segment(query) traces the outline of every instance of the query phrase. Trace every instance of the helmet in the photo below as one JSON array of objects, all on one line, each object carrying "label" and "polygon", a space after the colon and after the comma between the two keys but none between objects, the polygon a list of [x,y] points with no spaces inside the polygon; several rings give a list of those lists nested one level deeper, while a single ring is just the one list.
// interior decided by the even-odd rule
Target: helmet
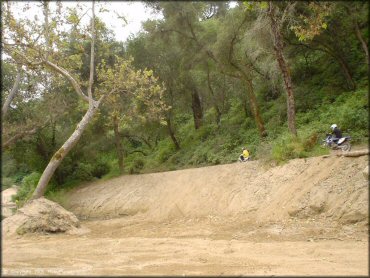
[{"label": "helmet", "polygon": [[331,130],[332,128],[333,130],[338,126],[336,124],[332,124],[331,126]]}]

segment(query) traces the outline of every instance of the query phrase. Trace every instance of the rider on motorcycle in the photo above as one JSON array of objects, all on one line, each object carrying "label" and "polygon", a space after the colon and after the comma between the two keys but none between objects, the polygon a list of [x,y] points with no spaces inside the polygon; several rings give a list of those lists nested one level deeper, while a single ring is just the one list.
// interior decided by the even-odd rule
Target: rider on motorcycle
[{"label": "rider on motorcycle", "polygon": [[333,139],[333,142],[337,143],[340,138],[342,138],[342,133],[340,129],[338,128],[336,124],[332,124],[331,127],[333,136],[332,141]]},{"label": "rider on motorcycle", "polygon": [[244,147],[242,149],[242,153],[239,158],[241,162],[242,161],[246,161],[249,160],[249,154],[248,150]]}]

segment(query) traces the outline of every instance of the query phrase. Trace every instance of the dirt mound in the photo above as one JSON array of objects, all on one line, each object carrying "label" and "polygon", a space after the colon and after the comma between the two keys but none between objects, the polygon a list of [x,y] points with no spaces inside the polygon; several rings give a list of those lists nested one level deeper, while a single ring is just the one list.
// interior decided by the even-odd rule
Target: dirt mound
[{"label": "dirt mound", "polygon": [[213,217],[238,217],[259,222],[279,221],[294,218],[305,219],[320,218],[333,220],[343,224],[368,220],[368,179],[363,173],[363,169],[368,165],[368,156],[352,158],[348,157],[332,157],[316,157],[305,159],[295,159],[282,166],[266,169],[256,161],[175,171],[140,175],[123,176],[107,181],[102,181],[78,188],[69,193],[69,201],[68,208],[81,218],[107,218],[129,216],[141,217],[153,221],[161,221],[171,219]]},{"label": "dirt mound", "polygon": [[2,221],[3,234],[10,235],[18,234],[20,235],[28,233],[55,233],[71,231],[80,227],[79,221],[73,213],[69,212],[59,205],[51,201],[44,198],[38,198],[40,199],[33,200],[20,209],[12,216],[8,217]]}]

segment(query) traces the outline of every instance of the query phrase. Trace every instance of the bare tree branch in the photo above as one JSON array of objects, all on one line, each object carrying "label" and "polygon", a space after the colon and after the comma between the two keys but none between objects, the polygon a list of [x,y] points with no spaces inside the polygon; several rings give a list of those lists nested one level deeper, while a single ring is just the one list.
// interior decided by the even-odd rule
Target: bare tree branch
[{"label": "bare tree branch", "polygon": [[21,78],[21,73],[22,67],[21,69],[21,64],[17,64],[17,74],[16,79],[13,86],[11,91],[8,96],[2,108],[2,111],[3,121],[7,113],[9,107],[16,94],[18,90]]},{"label": "bare tree branch", "polygon": [[43,9],[45,20],[44,28],[45,30],[46,48],[47,48],[46,53],[45,59],[48,60],[49,53],[51,48],[50,44],[49,29],[49,22],[48,20],[49,16],[48,1],[46,0],[43,2],[44,9]]},{"label": "bare tree branch", "polygon": [[88,86],[88,92],[89,106],[91,107],[93,104],[92,87],[94,79],[94,56],[95,36],[95,1],[93,1],[92,4],[92,10],[91,29],[92,36],[91,45],[90,64],[90,74]]},{"label": "bare tree branch", "polygon": [[89,101],[89,99],[82,91],[79,84],[78,83],[66,70],[59,66],[49,61],[44,61],[44,63],[48,66],[61,74],[67,78],[70,82],[74,88],[77,94],[82,97],[85,101]]},{"label": "bare tree branch", "polygon": [[36,66],[40,65],[44,63],[44,61],[32,61],[26,56],[17,50],[10,47],[10,44],[3,42],[5,52],[10,56],[16,61],[19,63],[21,63],[17,57],[18,56],[25,60],[23,63],[24,64],[31,66]]},{"label": "bare tree branch", "polygon": [[35,134],[39,129],[41,129],[47,125],[50,121],[50,119],[48,119],[42,123],[35,126],[27,130],[22,131],[14,135],[3,143],[2,147],[4,148],[2,149],[6,149],[8,148],[19,140],[25,137],[26,136]]}]

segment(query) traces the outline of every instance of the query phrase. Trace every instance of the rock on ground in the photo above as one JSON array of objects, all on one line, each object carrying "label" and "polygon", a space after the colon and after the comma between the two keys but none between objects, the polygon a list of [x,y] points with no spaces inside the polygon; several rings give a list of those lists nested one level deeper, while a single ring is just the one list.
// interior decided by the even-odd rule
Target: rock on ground
[{"label": "rock on ground", "polygon": [[56,233],[69,232],[75,230],[80,227],[80,223],[77,217],[72,213],[66,210],[58,204],[46,199],[44,197],[31,201],[20,209],[12,216],[8,217],[2,221],[3,234],[8,235],[13,235],[17,234],[20,235],[28,233]]}]

